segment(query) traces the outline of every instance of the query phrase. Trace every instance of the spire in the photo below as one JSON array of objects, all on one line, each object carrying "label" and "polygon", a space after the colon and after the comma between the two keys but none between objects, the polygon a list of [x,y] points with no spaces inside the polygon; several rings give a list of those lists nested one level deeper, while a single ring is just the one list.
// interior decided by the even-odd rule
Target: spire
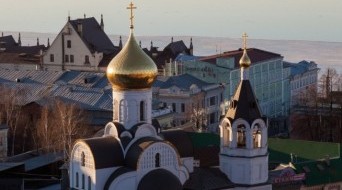
[{"label": "spire", "polygon": [[37,38],[37,46],[39,46],[39,38]]},{"label": "spire", "polygon": [[140,39],[139,43],[140,49],[142,46],[141,40]]},{"label": "spire", "polygon": [[48,37],[47,45],[48,49],[50,46],[50,41]]},{"label": "spire", "polygon": [[86,18],[86,14],[84,14],[84,20]]},{"label": "spire", "polygon": [[68,11],[68,21],[72,20],[70,18],[70,11]]},{"label": "spire", "polygon": [[133,9],[137,9],[137,6],[136,8],[132,2],[128,5],[130,6],[126,8],[129,9],[130,9],[130,26],[131,32],[134,28],[134,24],[133,20],[134,18]]},{"label": "spire", "polygon": [[151,41],[150,50],[151,52],[153,48],[153,41]]},{"label": "spire", "polygon": [[21,46],[21,33],[19,33],[18,42],[18,46]]},{"label": "spire", "polygon": [[119,47],[121,51],[123,45],[122,44],[122,37],[120,35],[119,40]]},{"label": "spire", "polygon": [[248,69],[251,64],[251,61],[247,53],[247,37],[248,37],[246,33],[244,33],[242,37],[243,39],[243,54],[239,62],[239,63],[241,67],[241,80],[248,80],[249,73],[248,72],[249,69]]},{"label": "spire", "polygon": [[171,37],[171,43],[173,43],[173,37]]},{"label": "spire", "polygon": [[101,21],[100,25],[102,30],[104,30],[104,25],[103,18],[103,14],[101,14]]},{"label": "spire", "polygon": [[189,49],[190,55],[193,55],[193,49],[192,36],[190,39],[190,45]]}]

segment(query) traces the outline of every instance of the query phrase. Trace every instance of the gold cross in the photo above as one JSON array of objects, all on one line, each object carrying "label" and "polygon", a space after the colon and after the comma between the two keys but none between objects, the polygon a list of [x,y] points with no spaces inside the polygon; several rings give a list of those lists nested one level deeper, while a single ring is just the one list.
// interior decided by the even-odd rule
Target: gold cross
[{"label": "gold cross", "polygon": [[133,13],[133,9],[137,9],[138,8],[133,6],[135,5],[131,2],[129,5],[130,6],[126,8],[129,9],[130,9],[130,21],[131,23],[130,28],[133,29],[134,28],[133,23],[134,16]]},{"label": "gold cross", "polygon": [[243,40],[243,48],[246,49],[247,47],[247,39],[248,35],[244,32],[242,36]]}]

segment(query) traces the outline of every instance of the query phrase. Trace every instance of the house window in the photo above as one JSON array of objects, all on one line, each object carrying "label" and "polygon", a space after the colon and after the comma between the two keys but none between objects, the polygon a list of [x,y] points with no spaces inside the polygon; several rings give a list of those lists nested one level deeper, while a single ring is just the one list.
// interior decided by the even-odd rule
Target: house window
[{"label": "house window", "polygon": [[54,62],[54,54],[50,54],[50,62]]},{"label": "house window", "polygon": [[185,104],[183,102],[181,105],[181,112],[185,112]]},{"label": "house window", "polygon": [[175,112],[176,112],[176,103],[172,103],[172,111]]},{"label": "house window", "polygon": [[91,185],[92,185],[91,181],[91,177],[89,175],[88,177],[88,190],[91,190]]},{"label": "house window", "polygon": [[67,48],[71,48],[71,40],[67,40]]},{"label": "house window", "polygon": [[144,113],[145,107],[145,103],[146,102],[142,101],[140,103],[140,121],[144,121],[145,119],[144,115],[146,114]]},{"label": "house window", "polygon": [[85,166],[85,154],[83,151],[81,154],[81,166]]},{"label": "house window", "polygon": [[69,55],[65,55],[65,61],[66,63],[69,62]]},{"label": "house window", "polygon": [[214,112],[210,114],[209,117],[209,123],[212,124],[216,122],[216,112]]},{"label": "house window", "polygon": [[210,97],[209,104],[209,106],[213,106],[216,105],[216,97],[214,96],[212,97]]},{"label": "house window", "polygon": [[74,63],[74,55],[70,55],[70,62],[73,63]]},{"label": "house window", "polygon": [[85,57],[85,64],[89,64],[90,63],[89,58],[89,56],[87,54]]},{"label": "house window", "polygon": [[76,180],[76,184],[75,184],[77,188],[79,185],[79,179],[78,172],[76,172],[76,177],[75,175]]},{"label": "house window", "polygon": [[156,168],[160,167],[160,155],[158,152],[155,156],[155,166]]}]

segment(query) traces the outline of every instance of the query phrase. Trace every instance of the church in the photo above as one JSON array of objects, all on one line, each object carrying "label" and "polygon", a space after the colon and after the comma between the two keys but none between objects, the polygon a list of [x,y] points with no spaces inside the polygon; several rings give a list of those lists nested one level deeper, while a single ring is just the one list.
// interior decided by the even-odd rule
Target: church
[{"label": "church", "polygon": [[211,175],[212,181],[207,183],[207,178],[199,177],[209,169],[201,168],[201,164],[194,159],[191,139],[183,130],[163,131],[152,120],[151,114],[152,108],[152,85],[157,76],[157,66],[149,56],[144,53],[134,36],[133,11],[136,7],[131,2],[129,6],[131,16],[130,33],[127,42],[119,53],[111,61],[106,70],[107,77],[112,86],[113,108],[113,121],[106,125],[103,136],[76,140],[71,153],[69,168],[70,189],[105,190],[136,189],[143,190],[211,189],[251,189],[256,190],[273,189],[268,180],[267,122],[267,118],[262,117],[259,106],[248,78],[249,74],[248,69],[251,63],[246,50],[246,35],[244,35],[244,53],[240,60],[241,72],[241,81],[232,99],[228,110],[220,125],[220,138],[219,165],[209,170],[215,171],[215,175]]}]

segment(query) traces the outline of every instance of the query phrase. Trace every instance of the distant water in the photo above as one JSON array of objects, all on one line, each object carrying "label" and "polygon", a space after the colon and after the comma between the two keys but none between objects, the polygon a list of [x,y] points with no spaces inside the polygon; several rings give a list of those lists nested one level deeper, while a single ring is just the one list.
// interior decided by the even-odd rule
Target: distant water
[{"label": "distant water", "polygon": [[[342,74],[342,42],[329,42],[309,41],[287,40],[274,40],[248,39],[248,47],[256,48],[280,54],[283,56],[285,61],[294,62],[298,62],[302,60],[314,61],[318,64],[322,71],[329,67],[336,68],[337,71]],[[241,47],[241,39],[228,38],[216,37],[218,38],[210,37],[199,37],[193,36],[194,54],[199,56],[210,55],[218,53],[237,49]],[[21,32],[22,42],[23,45],[36,45],[38,37],[40,44],[47,44],[47,39],[50,38],[50,43],[51,45],[57,34],[43,33]],[[154,46],[158,46],[161,51],[171,40],[171,36],[137,36],[136,38],[141,41],[143,47],[149,48],[152,40]],[[187,46],[190,44],[190,36],[175,36],[173,41],[183,40]],[[116,46],[119,41],[119,36],[115,35],[109,35],[110,38]],[[17,41],[19,32],[4,32],[4,35],[8,35],[12,34]],[[127,41],[127,36],[123,36],[123,42]]]}]

